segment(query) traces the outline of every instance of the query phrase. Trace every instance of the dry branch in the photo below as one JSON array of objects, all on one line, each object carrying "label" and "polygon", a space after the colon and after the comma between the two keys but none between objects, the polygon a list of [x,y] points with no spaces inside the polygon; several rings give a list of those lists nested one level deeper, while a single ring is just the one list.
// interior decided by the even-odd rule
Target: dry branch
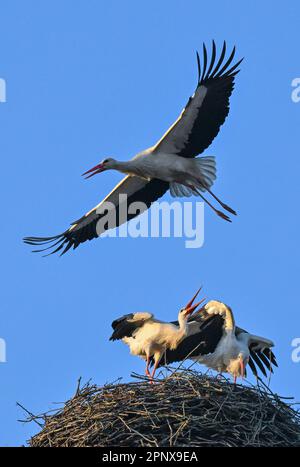
[{"label": "dry branch", "polygon": [[141,376],[138,381],[125,384],[118,383],[98,387],[89,383],[81,388],[78,386],[74,397],[55,413],[45,414],[35,417],[30,413],[29,421],[43,421],[43,429],[29,440],[29,445],[33,447],[82,446],[208,446],[300,446],[300,414],[292,405],[284,402],[282,398],[271,392],[269,388],[261,383],[257,386],[235,386],[225,379],[220,380],[197,372],[184,370],[175,373],[161,381],[151,385]]}]

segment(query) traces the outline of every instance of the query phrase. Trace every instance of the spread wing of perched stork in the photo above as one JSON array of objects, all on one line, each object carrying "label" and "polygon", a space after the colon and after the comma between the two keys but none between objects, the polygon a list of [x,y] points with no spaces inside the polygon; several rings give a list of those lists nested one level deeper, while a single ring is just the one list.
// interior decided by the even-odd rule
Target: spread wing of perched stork
[{"label": "spread wing of perched stork", "polygon": [[[85,174],[94,175],[105,170],[114,169],[126,174],[125,178],[118,184],[104,200],[78,220],[72,223],[70,228],[58,235],[50,237],[24,237],[24,243],[41,247],[35,251],[44,251],[50,249],[50,254],[58,252],[62,255],[71,248],[75,249],[82,243],[98,237],[106,231],[132,219],[150,207],[152,203],[160,198],[170,189],[171,196],[199,196],[223,219],[230,221],[229,217],[223,212],[217,209],[202,195],[206,190],[223,208],[232,214],[236,214],[234,210],[224,203],[210,190],[216,178],[216,170],[214,158],[210,157],[194,158],[206,149],[217,135],[229,112],[229,99],[234,87],[234,76],[239,72],[238,67],[242,60],[232,65],[235,52],[235,47],[226,60],[226,42],[218,58],[214,41],[213,40],[210,60],[204,44],[202,66],[197,52],[198,74],[198,80],[196,90],[176,121],[155,145],[141,152],[128,162],[119,162],[111,158],[106,159]],[[120,195],[126,195],[128,208],[132,202],[138,201],[143,203],[144,208],[133,213],[128,210],[125,219],[120,214],[122,202]],[[106,218],[109,202],[115,212],[113,225],[107,222]]]},{"label": "spread wing of perched stork", "polygon": [[[273,373],[273,366],[278,367],[276,358],[270,347],[273,347],[273,342],[266,338],[253,335],[238,326],[233,325],[233,334],[232,339],[226,336],[225,323],[227,317],[222,314],[203,314],[201,310],[189,317],[187,335],[174,350],[167,349],[158,366],[164,366],[190,359],[203,364],[218,371],[228,371],[228,362],[236,360],[240,352],[244,350],[245,368],[247,363],[255,377],[259,377],[257,367],[266,378],[267,376],[267,371]],[[244,375],[247,371],[244,367]],[[231,352],[230,358],[226,359]]]},{"label": "spread wing of perched stork", "polygon": [[[187,334],[187,324],[188,316],[205,300],[203,299],[195,304],[193,304],[197,296],[201,289],[199,289],[191,300],[179,311],[177,324],[162,321],[155,319],[152,313],[144,312],[138,312],[125,315],[113,321],[112,325],[113,331],[110,341],[121,340],[129,346],[131,354],[138,356],[146,360],[146,365],[145,374],[152,379],[153,378],[157,367],[162,357],[167,349],[176,349],[179,344]],[[153,358],[154,366],[152,374],[150,374],[149,367],[151,357]]]}]

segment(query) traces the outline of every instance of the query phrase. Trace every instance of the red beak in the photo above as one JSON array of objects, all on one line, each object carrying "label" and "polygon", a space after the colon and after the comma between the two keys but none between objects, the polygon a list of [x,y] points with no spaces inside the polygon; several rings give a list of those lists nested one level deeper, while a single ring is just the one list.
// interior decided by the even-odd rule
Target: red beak
[{"label": "red beak", "polygon": [[97,174],[102,172],[104,169],[104,165],[101,163],[100,163],[89,170],[82,174],[82,176],[89,174],[91,174],[84,178],[87,179]]},{"label": "red beak", "polygon": [[199,305],[205,301],[205,298],[204,298],[200,301],[197,303],[193,305],[193,303],[198,295],[202,288],[201,286],[193,297],[187,304],[185,307],[186,312],[186,315],[191,314]]}]

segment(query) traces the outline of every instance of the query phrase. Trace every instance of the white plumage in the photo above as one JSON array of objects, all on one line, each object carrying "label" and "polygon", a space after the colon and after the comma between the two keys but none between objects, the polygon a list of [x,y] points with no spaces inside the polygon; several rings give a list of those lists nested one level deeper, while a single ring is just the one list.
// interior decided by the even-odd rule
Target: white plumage
[{"label": "white plumage", "polygon": [[[194,305],[193,303],[200,290],[200,288],[185,307],[181,309],[178,315],[178,324],[168,323],[155,319],[152,314],[146,312],[142,313],[137,313],[126,315],[114,321],[112,324],[114,331],[109,340],[117,340],[122,339],[124,343],[129,346],[131,354],[138,356],[146,360],[146,367],[145,372],[148,377],[153,378],[157,367],[167,349],[174,351],[187,334],[187,322],[188,316],[204,301],[202,300]],[[155,364],[151,375],[149,367],[151,357]]]},{"label": "white plumage", "polygon": [[211,300],[205,305],[195,315],[190,316],[185,337],[177,347],[175,351],[167,351],[165,357],[166,364],[182,360],[189,358],[221,373],[227,372],[233,375],[235,382],[238,376],[244,377],[247,364],[249,363],[253,372],[256,372],[253,360],[255,361],[263,373],[265,374],[264,366],[271,370],[271,363],[277,366],[275,357],[270,349],[275,344],[269,339],[251,334],[236,326],[234,316],[230,307],[221,302],[216,300]]},{"label": "white plumage", "polygon": [[[131,213],[128,208],[127,217],[123,218],[119,215],[121,208],[121,195],[126,195],[128,207],[135,202],[143,203],[144,209],[148,209],[153,202],[157,200],[169,190],[172,196],[178,197],[195,195],[200,197],[213,209],[216,214],[229,222],[229,216],[214,206],[202,193],[207,192],[219,203],[222,208],[232,214],[236,214],[234,210],[220,200],[211,190],[213,184],[216,178],[216,165],[213,157],[196,157],[207,149],[217,135],[229,112],[229,99],[234,87],[234,81],[241,60],[232,65],[232,61],[235,54],[235,47],[226,60],[226,45],[225,41],[218,59],[214,41],[209,62],[206,48],[203,44],[203,62],[201,67],[199,55],[197,53],[198,73],[198,80],[195,92],[189,100],[178,118],[157,143],[149,148],[139,153],[130,160],[123,162],[110,157],[105,159],[92,169],[87,171],[84,175],[91,176],[106,170],[116,170],[127,175],[120,183],[95,207],[75,222],[64,232],[58,235],[50,237],[27,237],[23,240],[30,245],[42,245],[41,251],[52,249],[50,254],[58,251],[62,254],[88,240],[98,237],[107,230],[116,227],[138,215],[142,212]],[[116,221],[112,226],[102,221],[106,214],[108,201],[113,206],[116,212]]]}]

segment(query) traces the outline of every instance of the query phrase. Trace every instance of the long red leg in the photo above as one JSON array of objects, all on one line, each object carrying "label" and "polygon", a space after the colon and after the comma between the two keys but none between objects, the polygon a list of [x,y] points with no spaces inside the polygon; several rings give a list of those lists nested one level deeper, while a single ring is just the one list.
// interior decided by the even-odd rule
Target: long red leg
[{"label": "long red leg", "polygon": [[145,371],[146,377],[147,375],[150,379],[151,375],[149,369],[150,359],[151,358],[147,355],[146,367]]},{"label": "long red leg", "polygon": [[159,363],[159,359],[156,361],[155,362],[154,366],[151,376],[152,380],[153,379],[157,368]]},{"label": "long red leg", "polygon": [[196,187],[190,186],[189,187],[191,188],[201,197],[214,212],[220,217],[229,222],[232,222],[230,218],[224,213],[221,211],[220,211],[213,206],[199,191]]},{"label": "long red leg", "polygon": [[229,212],[234,215],[237,215],[236,211],[235,211],[229,206],[220,200],[209,188],[205,187],[206,189],[213,197],[223,208]]}]

